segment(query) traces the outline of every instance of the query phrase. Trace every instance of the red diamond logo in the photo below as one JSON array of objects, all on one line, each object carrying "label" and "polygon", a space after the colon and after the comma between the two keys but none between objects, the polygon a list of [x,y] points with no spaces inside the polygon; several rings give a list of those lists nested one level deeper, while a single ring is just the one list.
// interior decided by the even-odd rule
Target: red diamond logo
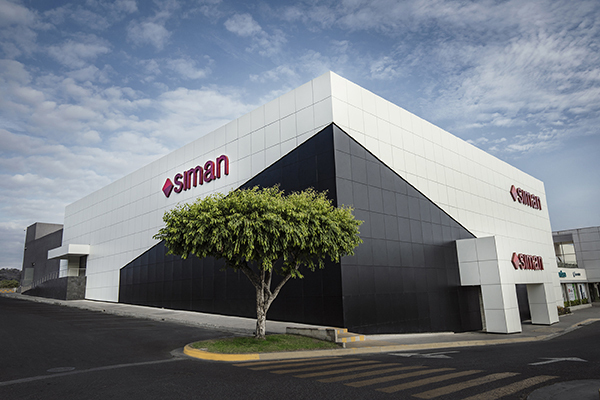
[{"label": "red diamond logo", "polygon": [[510,192],[512,196],[514,201],[517,201],[518,197],[518,193],[517,190],[514,185],[512,185],[510,191]]},{"label": "red diamond logo", "polygon": [[169,197],[172,191],[174,186],[170,179],[168,177],[162,189],[163,192],[167,198]]},{"label": "red diamond logo", "polygon": [[512,259],[511,260],[513,265],[516,270],[520,268],[520,263],[519,258],[517,254],[518,253],[513,253]]}]

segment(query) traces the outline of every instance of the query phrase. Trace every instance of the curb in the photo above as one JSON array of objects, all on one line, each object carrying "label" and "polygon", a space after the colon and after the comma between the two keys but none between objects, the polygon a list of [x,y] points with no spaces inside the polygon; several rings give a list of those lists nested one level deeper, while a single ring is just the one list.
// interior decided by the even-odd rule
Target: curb
[{"label": "curb", "polygon": [[204,360],[231,362],[235,362],[257,360],[281,360],[301,358],[311,358],[366,354],[386,353],[396,351],[422,350],[435,349],[468,347],[472,347],[513,343],[522,343],[540,340],[544,340],[547,336],[540,336],[536,337],[512,339],[482,340],[420,344],[389,345],[383,346],[376,346],[356,348],[343,348],[332,350],[320,350],[288,352],[266,353],[228,354],[213,353],[206,351],[192,348],[189,344],[184,347],[184,354],[191,357]]},{"label": "curb", "polygon": [[205,360],[220,361],[226,361],[230,362],[237,361],[242,361],[259,360],[261,355],[257,353],[241,354],[227,354],[213,353],[198,349],[193,348],[190,344],[185,346],[183,351],[185,355],[196,358]]},{"label": "curb", "polygon": [[484,340],[476,340],[415,344],[389,345],[352,348],[343,348],[332,350],[320,350],[270,353],[228,354],[213,353],[198,349],[192,348],[190,344],[186,345],[183,353],[190,357],[205,360],[229,362],[239,362],[255,360],[261,360],[265,361],[304,358],[330,357],[352,355],[386,353],[398,351],[430,350],[437,349],[469,347],[474,347],[515,343],[524,343],[545,340],[549,340],[579,328],[579,327],[600,321],[598,318],[591,318],[574,324],[561,332],[550,334],[531,337],[519,338]]}]

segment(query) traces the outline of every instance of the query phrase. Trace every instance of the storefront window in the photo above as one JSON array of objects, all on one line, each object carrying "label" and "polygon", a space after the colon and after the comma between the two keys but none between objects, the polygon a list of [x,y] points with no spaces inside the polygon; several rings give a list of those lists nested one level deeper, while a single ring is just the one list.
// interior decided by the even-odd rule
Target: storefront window
[{"label": "storefront window", "polygon": [[577,263],[574,246],[573,242],[566,242],[562,243],[555,243],[555,252],[557,259],[557,263],[559,268],[578,268]]}]

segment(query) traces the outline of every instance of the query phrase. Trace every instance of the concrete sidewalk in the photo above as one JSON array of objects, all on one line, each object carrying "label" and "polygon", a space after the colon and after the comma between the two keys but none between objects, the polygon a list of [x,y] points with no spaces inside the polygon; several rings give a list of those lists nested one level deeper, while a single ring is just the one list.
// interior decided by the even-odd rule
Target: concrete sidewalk
[{"label": "concrete sidewalk", "polygon": [[[523,332],[513,334],[497,334],[482,332],[406,334],[374,335],[365,335],[366,341],[347,343],[344,349],[333,350],[338,355],[376,353],[394,351],[401,351],[464,347],[533,341],[538,340],[547,340],[587,324],[600,320],[600,305],[594,305],[587,308],[580,309],[568,315],[561,316],[559,322],[551,326],[535,325],[526,322],[522,324]],[[0,296],[71,307],[113,314],[215,329],[241,335],[250,335],[254,332],[256,321],[250,318],[235,317],[187,311],[165,309],[134,305],[86,300],[73,300],[67,301],[28,296],[16,294],[0,294]],[[267,333],[285,333],[287,327],[317,327],[319,326],[268,320],[267,325]],[[313,356],[327,356],[319,351],[302,353],[309,353]],[[308,355],[295,352],[294,357],[303,357]],[[276,357],[275,354],[267,356],[261,355],[261,359]],[[279,358],[289,358],[279,353]]]}]

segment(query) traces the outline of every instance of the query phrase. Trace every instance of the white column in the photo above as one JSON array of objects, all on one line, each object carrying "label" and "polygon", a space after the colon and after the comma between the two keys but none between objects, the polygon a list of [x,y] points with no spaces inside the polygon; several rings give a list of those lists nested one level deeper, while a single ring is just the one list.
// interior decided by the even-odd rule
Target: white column
[{"label": "white column", "polygon": [[527,284],[528,297],[532,323],[537,324],[549,325],[558,322],[559,320],[557,308],[553,299],[553,295],[554,286],[550,283],[543,283],[541,284]]},{"label": "white column", "polygon": [[484,312],[486,320],[486,328],[487,332],[500,333],[517,333],[522,331],[519,312],[515,284],[509,284],[507,285],[481,285],[483,301]]}]

